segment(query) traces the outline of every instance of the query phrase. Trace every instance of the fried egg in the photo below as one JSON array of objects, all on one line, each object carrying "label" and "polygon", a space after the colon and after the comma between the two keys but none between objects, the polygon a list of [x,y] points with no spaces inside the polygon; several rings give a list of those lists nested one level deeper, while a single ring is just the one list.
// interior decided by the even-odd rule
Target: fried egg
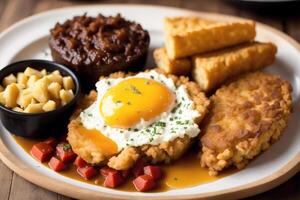
[{"label": "fried egg", "polygon": [[87,129],[92,130],[96,130],[101,134],[116,144],[118,151],[130,146],[136,147],[148,144],[151,145],[156,145],[173,140],[177,138],[182,138],[186,135],[192,138],[197,136],[201,131],[195,121],[201,114],[195,108],[194,102],[190,98],[184,85],[176,87],[172,79],[153,70],[145,72],[142,72],[130,77],[122,78],[108,78],[100,80],[96,84],[97,94],[97,100],[89,107],[80,114],[80,119],[83,126]]}]

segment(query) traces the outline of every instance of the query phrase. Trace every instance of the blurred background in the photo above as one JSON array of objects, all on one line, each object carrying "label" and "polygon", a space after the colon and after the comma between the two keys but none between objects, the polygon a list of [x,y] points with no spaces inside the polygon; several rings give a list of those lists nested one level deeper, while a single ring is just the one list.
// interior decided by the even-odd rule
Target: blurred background
[{"label": "blurred background", "polygon": [[[243,17],[252,19],[269,25],[286,33],[299,42],[300,42],[300,0],[0,0],[0,32],[11,25],[15,22],[34,14],[53,9],[79,5],[92,4],[147,4],[169,6],[199,11],[219,13]],[[46,200],[50,199],[65,200],[70,199],[43,189],[28,182],[11,171],[0,161],[0,200],[29,199],[41,199]],[[249,200],[268,200],[279,199],[296,200],[300,199],[300,172],[297,175],[282,185],[272,190],[247,199]],[[24,194],[24,191],[31,191]]]},{"label": "blurred background", "polygon": [[169,6],[177,7],[201,11],[221,13],[243,17],[250,18],[265,23],[274,27],[287,33],[300,42],[300,0],[0,0],[0,31],[1,31],[13,23],[21,19],[33,14],[56,8],[59,8],[76,5],[93,4],[110,4],[114,3],[125,4],[149,4]]}]

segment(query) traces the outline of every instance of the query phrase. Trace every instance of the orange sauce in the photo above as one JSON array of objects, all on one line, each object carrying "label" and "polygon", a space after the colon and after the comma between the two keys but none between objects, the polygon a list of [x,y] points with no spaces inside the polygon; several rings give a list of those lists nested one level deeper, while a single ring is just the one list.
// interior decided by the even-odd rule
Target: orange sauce
[{"label": "orange sauce", "polygon": [[[190,151],[180,159],[168,165],[161,165],[164,173],[164,178],[160,182],[160,187],[150,192],[160,192],[167,191],[173,189],[177,189],[191,187],[206,183],[215,181],[232,174],[237,170],[230,169],[222,173],[218,177],[208,176],[208,170],[200,167],[199,160],[198,156],[196,151]],[[100,175],[95,178],[90,180],[86,180],[77,174],[75,166],[71,164],[68,169],[59,173],[64,176],[80,181],[95,185],[101,186],[104,182],[104,178]],[[14,136],[15,141],[28,153],[34,144],[38,142],[37,140],[31,140],[23,138],[18,136]],[[126,183],[116,189],[123,191],[136,191],[132,183],[132,179],[125,182]],[[48,167],[47,162],[44,166]]]}]

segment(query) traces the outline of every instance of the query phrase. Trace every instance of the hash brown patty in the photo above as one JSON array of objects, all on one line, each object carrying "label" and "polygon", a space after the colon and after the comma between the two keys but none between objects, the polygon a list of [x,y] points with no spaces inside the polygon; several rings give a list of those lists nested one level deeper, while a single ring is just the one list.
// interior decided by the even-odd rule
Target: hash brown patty
[{"label": "hash brown patty", "polygon": [[274,141],[278,140],[283,130],[287,125],[287,121],[292,109],[292,101],[291,94],[292,88],[290,84],[286,81],[277,76],[261,72],[255,72],[240,76],[237,80],[219,89],[211,98],[212,109],[206,118],[204,124],[201,141],[202,145],[201,166],[209,168],[210,175],[217,175],[219,171],[233,165],[240,169],[244,167],[248,162],[263,151],[269,148]]},{"label": "hash brown patty", "polygon": [[[117,154],[111,157],[107,157],[97,147],[92,140],[80,134],[77,130],[80,124],[79,114],[96,100],[98,94],[94,91],[91,91],[89,95],[85,96],[82,101],[78,106],[71,119],[71,123],[68,126],[68,136],[67,138],[72,147],[73,151],[89,163],[97,165],[105,164],[107,163],[109,167],[119,170],[125,170],[131,168],[139,158],[144,158],[152,163],[156,163],[161,162],[168,163],[176,159],[180,158],[183,153],[188,149],[194,140],[194,139],[187,136],[157,145],[145,145],[138,147],[127,147]],[[165,75],[173,79],[174,83],[178,86],[184,84],[186,87],[187,91],[194,103],[195,109],[197,109],[201,115],[196,123],[199,124],[207,112],[208,107],[210,102],[197,84],[188,80],[186,77],[177,77],[173,75]],[[123,78],[130,75],[122,72],[118,72],[108,76],[111,78]]]}]

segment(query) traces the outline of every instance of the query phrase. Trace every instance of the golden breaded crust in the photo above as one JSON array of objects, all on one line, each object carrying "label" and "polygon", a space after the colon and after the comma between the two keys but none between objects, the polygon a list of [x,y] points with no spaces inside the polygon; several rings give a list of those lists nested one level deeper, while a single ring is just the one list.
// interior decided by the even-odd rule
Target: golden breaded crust
[{"label": "golden breaded crust", "polygon": [[196,17],[188,16],[190,17],[182,16],[180,17],[166,17],[164,20],[164,30],[168,33],[179,33],[183,31],[192,30],[193,30],[196,28],[203,27],[209,24],[216,23],[216,22],[209,20]]},{"label": "golden breaded crust", "polygon": [[108,166],[117,170],[126,170],[131,168],[135,163],[138,159],[140,155],[139,153],[139,149],[134,147],[128,147],[124,149],[119,153],[119,154],[110,158],[107,164]]},{"label": "golden breaded crust", "polygon": [[181,75],[187,75],[190,73],[192,66],[191,62],[189,58],[175,59],[169,59],[166,53],[165,48],[159,48],[154,50],[153,55],[157,67],[161,69],[168,74]]},{"label": "golden breaded crust", "polygon": [[[107,163],[109,167],[119,170],[129,169],[136,162],[139,157],[143,157],[153,163],[162,162],[168,163],[173,160],[178,159],[188,148],[192,142],[192,138],[187,137],[181,138],[177,138],[172,141],[163,143],[159,145],[144,145],[140,147],[129,147],[124,149],[116,155],[107,158],[104,153],[96,147],[93,141],[80,134],[77,130],[80,125],[80,121],[78,117],[79,113],[86,108],[96,100],[97,96],[96,92],[92,91],[89,95],[85,96],[75,112],[71,119],[72,119],[68,126],[68,135],[67,139],[72,147],[73,151],[89,163],[94,164],[103,164]],[[188,80],[188,78],[182,77],[178,77],[171,75],[166,75],[174,80],[174,84],[178,86],[183,84],[187,87],[187,91],[194,103],[195,107],[202,115],[195,121],[199,124],[207,112],[209,101],[201,91],[197,84]],[[125,73],[119,72],[110,75],[110,78],[127,77]]]},{"label": "golden breaded crust", "polygon": [[239,22],[221,23],[215,23],[209,24],[205,26],[195,27],[195,29],[189,29],[178,32],[166,32],[165,45],[167,53],[169,58],[174,59],[181,58],[222,48],[234,45],[253,40],[256,34],[255,27],[255,23],[252,21],[237,21]]},{"label": "golden breaded crust", "polygon": [[199,84],[203,91],[208,92],[215,89],[223,83],[229,78],[242,73],[257,70],[272,64],[274,62],[277,49],[273,43],[267,43],[251,42],[240,45],[200,55],[194,56],[193,59],[193,65],[192,76],[195,81]]},{"label": "golden breaded crust", "polygon": [[[94,143],[91,139],[86,137],[86,136],[81,134],[78,130],[82,125],[79,118],[74,116],[74,119],[70,121],[69,125],[68,126],[68,134],[67,139],[70,144],[71,144],[73,151],[87,162],[92,164],[99,163],[103,161],[105,161],[111,157],[112,156],[108,156],[97,147],[96,143]],[[79,114],[81,112],[76,111],[76,115],[77,113]]]},{"label": "golden breaded crust", "polygon": [[216,94],[211,97],[212,108],[205,120],[202,132],[203,135],[201,139],[203,153],[201,157],[201,163],[202,167],[208,167],[211,175],[215,175],[220,171],[229,166],[234,165],[239,168],[243,168],[247,163],[262,151],[268,149],[271,144],[278,139],[287,124],[288,117],[292,109],[291,86],[288,82],[281,79],[277,76],[261,72],[255,72],[240,76],[237,80],[217,90]]}]

